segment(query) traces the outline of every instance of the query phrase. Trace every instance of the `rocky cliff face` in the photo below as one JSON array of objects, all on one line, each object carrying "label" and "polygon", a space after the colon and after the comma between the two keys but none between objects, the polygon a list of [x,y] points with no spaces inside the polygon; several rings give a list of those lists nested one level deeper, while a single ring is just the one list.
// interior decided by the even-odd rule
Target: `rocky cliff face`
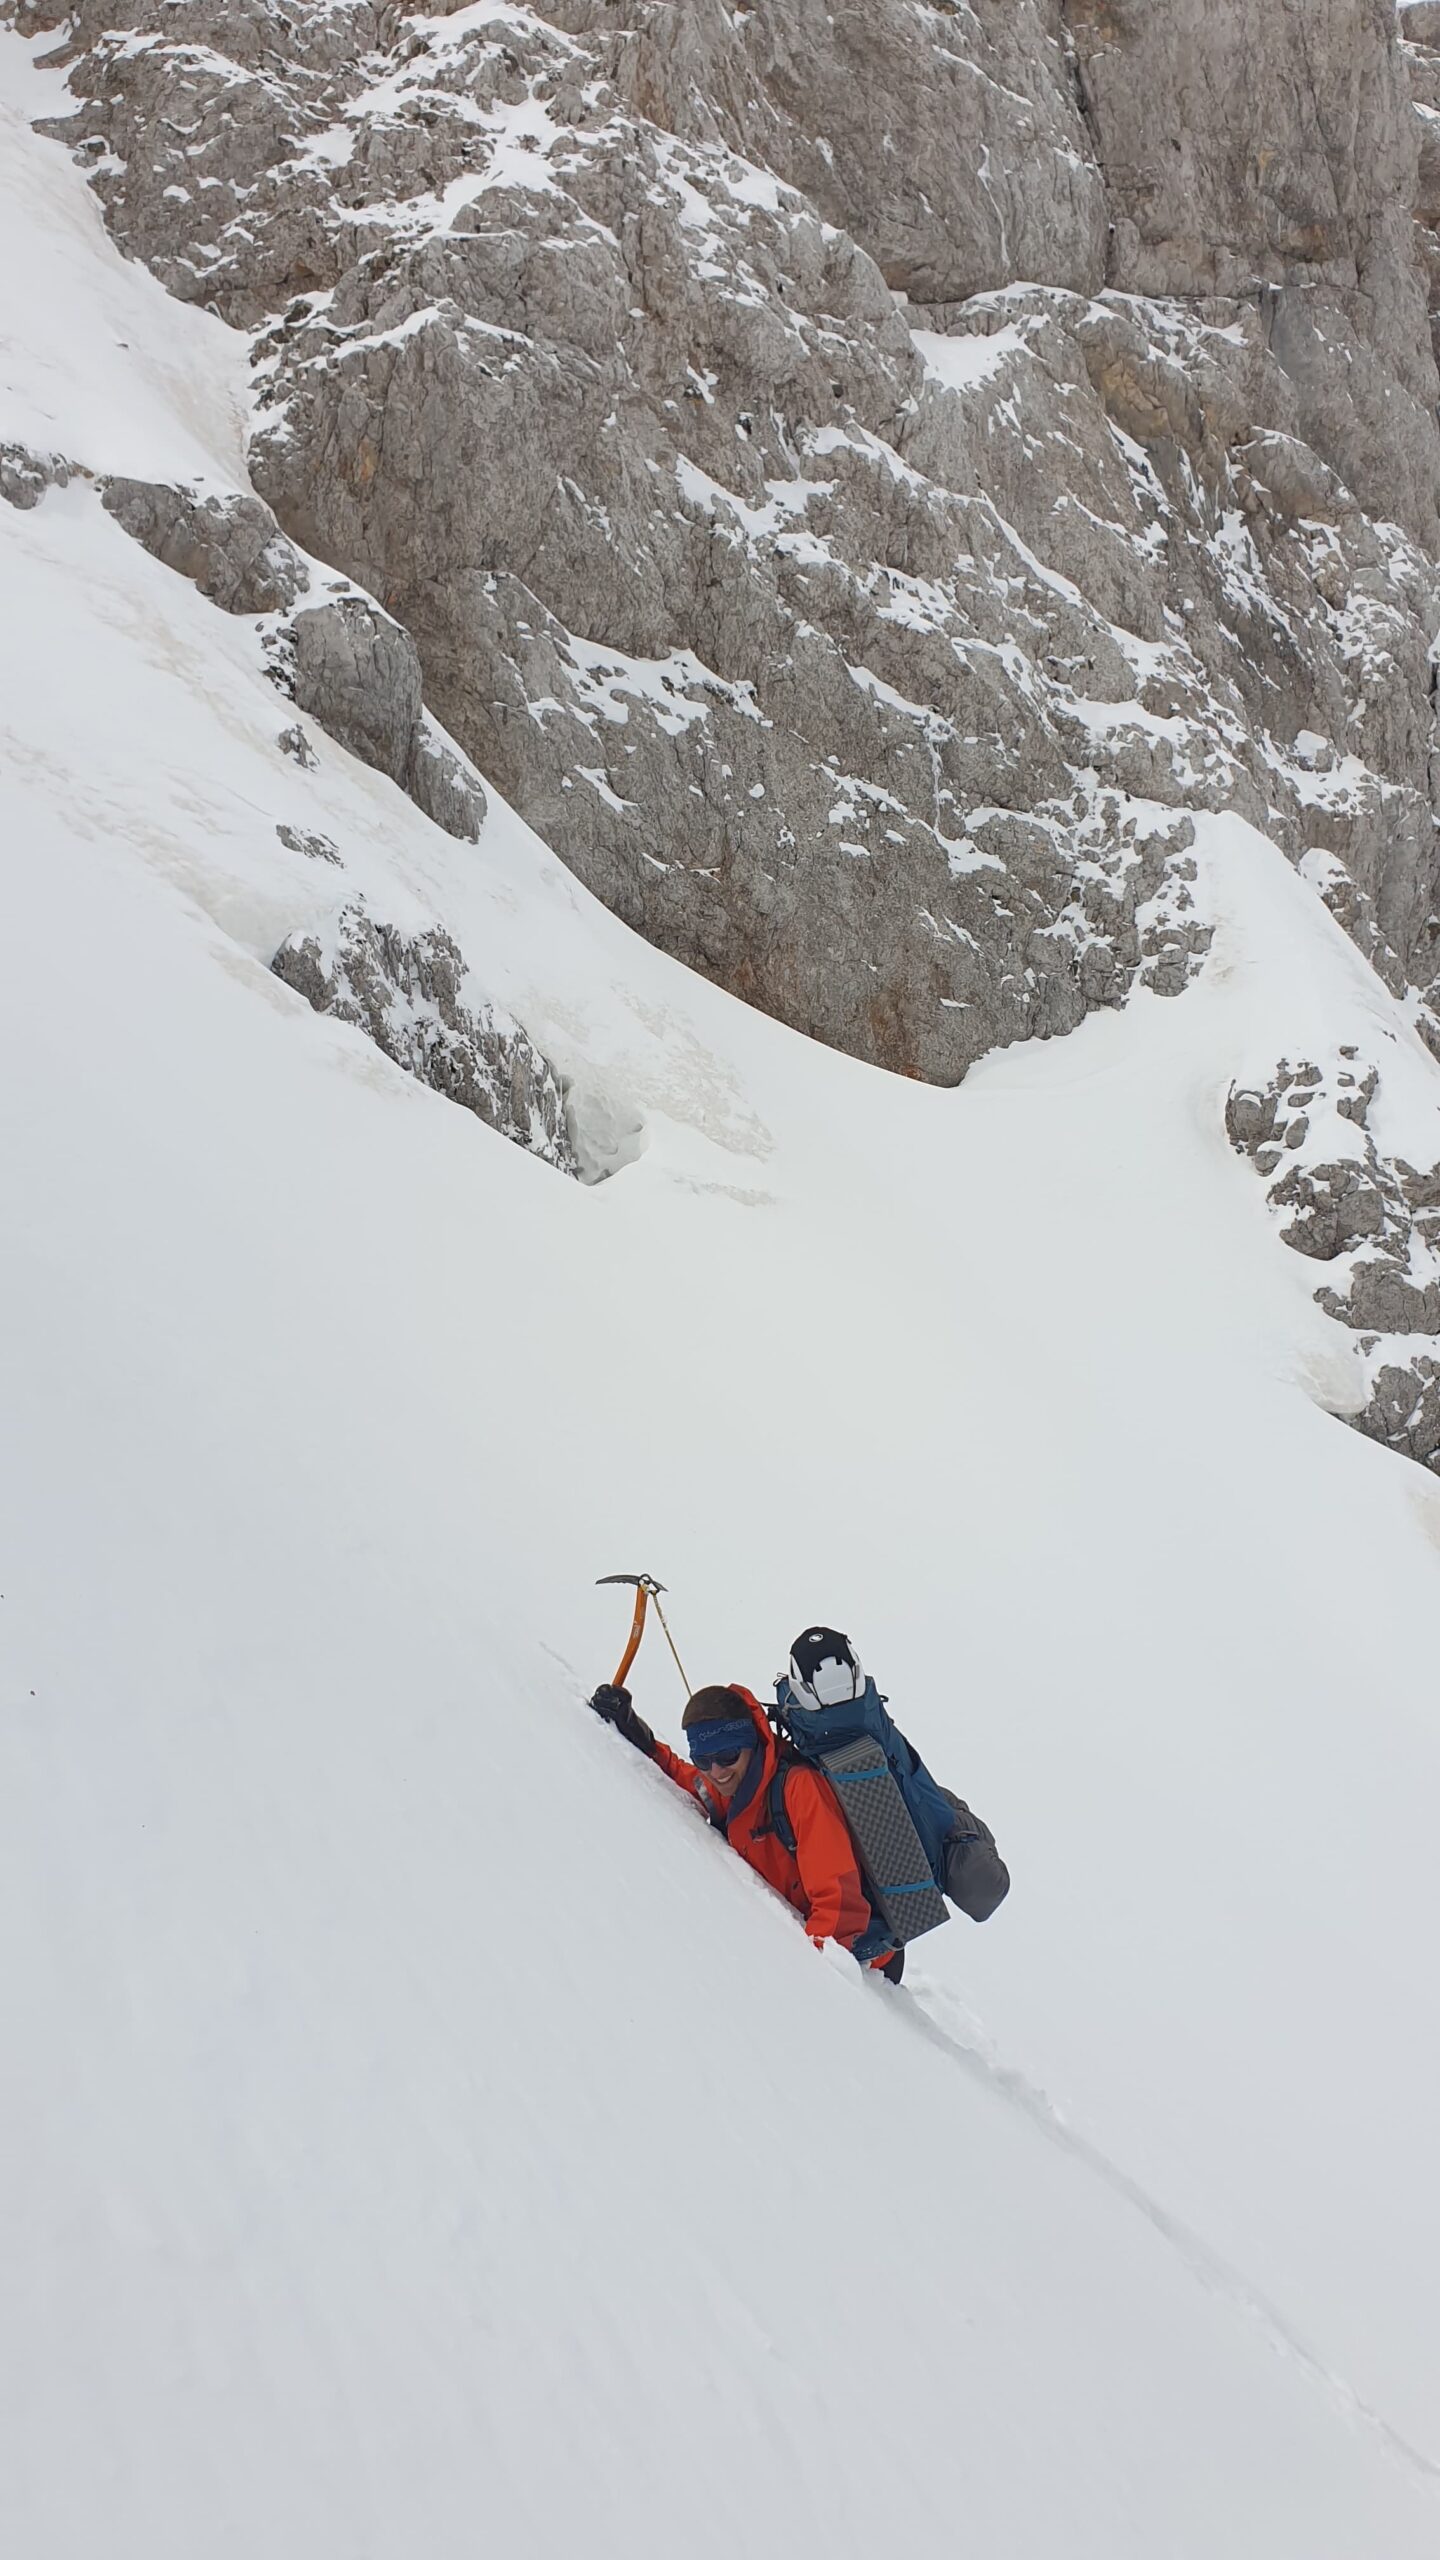
[{"label": "rocky cliff face", "polygon": [[1264,1086],[1231,1088],[1225,1120],[1232,1143],[1265,1179],[1284,1243],[1326,1269],[1315,1298],[1335,1320],[1353,1330],[1366,1392],[1362,1405],[1347,1417],[1363,1432],[1428,1465],[1440,1463],[1440,1162],[1419,1168],[1397,1153],[1382,1152],[1369,1116],[1385,1081],[1382,1069],[1346,1042],[1326,1065],[1282,1060]]},{"label": "rocky cliff face", "polygon": [[255,484],[296,542],[372,592],[417,644],[427,702],[468,753],[607,902],[652,939],[798,1027],[894,1069],[950,1081],[997,1041],[1063,1031],[1140,980],[1178,991],[1205,946],[1186,880],[1187,810],[1234,805],[1274,834],[1435,1040],[1439,994],[1431,678],[1440,464],[1424,271],[1440,109],[1423,98],[1435,10],[1353,0],[1261,9],[1251,0],[888,0],[834,16],[815,0],[491,0],[417,17],[364,0],[85,0],[63,19],[43,0],[20,23],[55,27],[77,105],[67,124],[120,239],[173,287],[256,333]]},{"label": "rocky cliff face", "polygon": [[1190,0],[1159,10],[1144,0],[1065,0],[1088,123],[1106,179],[1113,224],[1107,283],[1128,294],[1196,299],[1222,296],[1253,307],[1294,396],[1297,432],[1344,478],[1370,512],[1396,517],[1433,550],[1438,492],[1434,376],[1426,344],[1425,294],[1414,234],[1419,138],[1391,0],[1304,0],[1304,6],[1257,7],[1254,0]]}]

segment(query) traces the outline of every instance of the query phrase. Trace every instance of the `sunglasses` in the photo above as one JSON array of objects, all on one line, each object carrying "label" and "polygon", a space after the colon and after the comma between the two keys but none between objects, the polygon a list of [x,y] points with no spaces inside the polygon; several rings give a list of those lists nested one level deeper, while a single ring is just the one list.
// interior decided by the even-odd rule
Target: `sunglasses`
[{"label": "sunglasses", "polygon": [[692,1765],[701,1772],[733,1766],[747,1755],[750,1745],[744,1744],[718,1751],[691,1750]]}]

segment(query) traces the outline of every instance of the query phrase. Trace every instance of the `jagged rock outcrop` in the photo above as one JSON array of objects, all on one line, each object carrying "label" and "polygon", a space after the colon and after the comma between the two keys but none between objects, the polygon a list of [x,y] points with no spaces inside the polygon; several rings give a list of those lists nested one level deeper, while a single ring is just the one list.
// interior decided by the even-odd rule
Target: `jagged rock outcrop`
[{"label": "jagged rock outcrop", "polygon": [[555,1072],[514,1019],[493,1004],[465,1002],[467,966],[455,941],[438,926],[416,934],[371,917],[358,899],[342,908],[325,934],[297,932],[282,942],[271,964],[274,972],[316,1010],[358,1027],[399,1067],[556,1168],[578,1178],[579,1168],[566,1124],[564,1096]]},{"label": "jagged rock outcrop", "polygon": [[483,785],[431,722],[423,706],[421,664],[410,634],[361,595],[349,594],[292,616],[271,669],[298,705],[345,748],[399,784],[425,813],[452,835],[470,842],[479,839],[487,808]]},{"label": "jagged rock outcrop", "polygon": [[406,788],[416,803],[444,832],[464,841],[478,841],[489,805],[478,776],[442,735],[428,716],[423,713],[410,746]]},{"label": "jagged rock outcrop", "polygon": [[[296,613],[267,640],[270,669],[277,684],[336,741],[396,782],[446,832],[465,841],[477,841],[488,809],[482,783],[425,712],[419,656],[409,633],[362,594],[348,592]],[[288,611],[312,586],[309,566],[260,499],[240,493],[216,492],[112,476],[101,496],[107,512],[144,548],[226,612],[269,617]],[[46,485],[42,465],[28,455],[15,469],[15,504],[34,504]],[[298,727],[280,741],[302,763],[311,753]],[[0,493],[9,494],[4,454],[0,454]]]},{"label": "jagged rock outcrop", "polygon": [[400,626],[357,595],[296,614],[288,628],[293,655],[291,688],[296,705],[350,752],[404,786],[422,710],[422,677],[414,643]]},{"label": "jagged rock outcrop", "polygon": [[312,742],[302,723],[296,722],[277,733],[276,744],[279,750],[306,771],[316,770],[319,761]]},{"label": "jagged rock outcrop", "polygon": [[1266,1085],[1231,1088],[1225,1120],[1232,1142],[1266,1180],[1270,1205],[1285,1221],[1279,1232],[1291,1249],[1330,1267],[1332,1279],[1314,1293],[1325,1312],[1355,1331],[1371,1392],[1361,1411],[1347,1417],[1370,1436],[1440,1468],[1440,1360],[1428,1346],[1440,1336],[1440,1162],[1423,1170],[1379,1148],[1369,1117],[1381,1088],[1381,1069],[1360,1061],[1355,1046],[1342,1046],[1328,1066],[1282,1060]]},{"label": "jagged rock outcrop", "polygon": [[286,849],[302,853],[308,859],[321,861],[339,867],[343,867],[342,857],[333,839],[321,832],[299,828],[288,822],[277,822],[275,833]]},{"label": "jagged rock outcrop", "polygon": [[35,451],[14,441],[0,442],[0,499],[22,511],[28,511],[38,504],[48,489],[54,486],[68,486],[73,468],[64,457]]},{"label": "jagged rock outcrop", "polygon": [[[283,14],[268,0],[135,0],[78,0],[63,43],[77,109],[62,130],[88,156],[112,226],[172,287],[257,330],[256,482],[295,542],[357,582],[412,636],[437,718],[588,883],[636,928],[786,1021],[889,1067],[948,1080],[998,1041],[1064,1031],[1137,980],[1180,987],[1202,944],[1184,876],[1186,809],[1235,807],[1274,836],[1440,1043],[1432,646],[1438,629],[1436,385],[1416,249],[1417,117],[1387,0],[1329,0],[1259,13],[1241,0],[880,1],[857,18],[806,0],[562,0],[407,17],[366,0]],[[368,715],[359,727],[393,771],[396,738]]]},{"label": "jagged rock outcrop", "polygon": [[487,808],[482,784],[438,732],[424,711],[420,662],[410,634],[361,595],[350,594],[293,615],[274,669],[297,705],[351,753],[397,782],[435,822],[455,837],[477,841]]},{"label": "jagged rock outcrop", "polygon": [[1440,1470],[1440,1360],[1422,1353],[1405,1364],[1382,1363],[1375,1373],[1370,1401],[1354,1421],[1367,1435],[1422,1464]]},{"label": "jagged rock outcrop", "polygon": [[102,504],[130,535],[165,565],[191,580],[208,599],[230,613],[265,615],[288,608],[309,587],[309,570],[266,506],[256,498],[112,476],[103,487]]}]

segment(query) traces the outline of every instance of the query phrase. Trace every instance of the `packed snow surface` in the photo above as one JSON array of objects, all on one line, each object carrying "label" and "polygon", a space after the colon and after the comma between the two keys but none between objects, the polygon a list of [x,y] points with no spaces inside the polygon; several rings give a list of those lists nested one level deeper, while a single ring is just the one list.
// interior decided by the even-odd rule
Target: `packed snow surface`
[{"label": "packed snow surface", "polygon": [[[438,2560],[967,2548],[1042,2560],[1432,2560],[1440,2535],[1436,1652],[1440,1487],[1330,1417],[1357,1397],[1351,1356],[1222,1131],[1228,1082],[1346,1038],[1383,1057],[1398,1109],[1434,1127],[1437,1072],[1307,883],[1239,821],[1201,821],[1199,895],[1218,932],[1198,986],[987,1062],[953,1093],[888,1080],[751,1014],[627,934],[498,802],[478,848],[457,844],[321,735],[313,774],[285,760],[258,637],[134,547],[79,478],[26,514],[2,506],[0,1256],[0,1894],[7,2080],[0,2327],[5,2549],[34,2560]],[[998,1918],[927,1939],[900,1994],[818,1960],[790,1915],[582,1704],[620,1652],[627,1604],[596,1575],[658,1572],[690,1677],[766,1684],[802,1622],[842,1624],[937,1770],[993,1820],[1016,1883]],[[88,470],[238,472],[240,348],[115,256],[64,153],[36,137],[25,49],[4,37],[1,435],[58,447]],[[357,892],[405,924],[439,919],[564,1073],[600,1183],[571,1184],[414,1083],[268,975],[275,945]],[[634,1681],[642,1711],[673,1729],[681,1687],[655,1636]],[[278,822],[333,837],[343,873],[284,849]]]}]

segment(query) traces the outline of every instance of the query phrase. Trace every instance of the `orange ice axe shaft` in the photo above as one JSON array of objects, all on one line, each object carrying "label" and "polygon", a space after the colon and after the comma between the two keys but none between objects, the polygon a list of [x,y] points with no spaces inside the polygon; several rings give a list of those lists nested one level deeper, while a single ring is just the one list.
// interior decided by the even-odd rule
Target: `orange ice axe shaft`
[{"label": "orange ice axe shaft", "polygon": [[624,1686],[643,1636],[649,1596],[643,1584],[638,1584],[630,1633],[618,1667],[615,1673],[613,1685],[618,1688]]},{"label": "orange ice axe shaft", "polygon": [[649,1599],[655,1598],[656,1612],[688,1695],[689,1683],[660,1606],[659,1594],[666,1588],[649,1575],[615,1574],[598,1578],[597,1586],[614,1585],[634,1587],[636,1595],[630,1635],[614,1679],[614,1687],[623,1687],[638,1650],[644,1630]]}]

